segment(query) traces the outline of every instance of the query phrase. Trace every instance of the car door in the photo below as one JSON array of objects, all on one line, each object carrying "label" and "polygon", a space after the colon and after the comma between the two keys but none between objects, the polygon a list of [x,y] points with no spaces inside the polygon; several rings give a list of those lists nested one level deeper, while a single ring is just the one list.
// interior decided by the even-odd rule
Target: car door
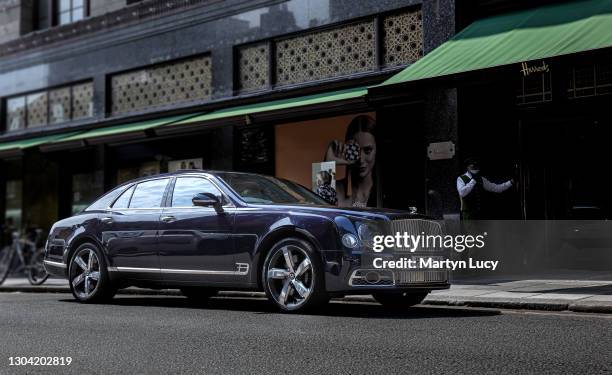
[{"label": "car door", "polygon": [[162,210],[162,203],[171,178],[162,178],[145,181],[135,184],[126,190],[114,203],[108,215],[104,215],[101,219],[103,242],[109,255],[111,263],[109,269],[113,272],[119,272],[125,277],[135,279],[161,280],[158,252],[158,238],[159,220]]},{"label": "car door", "polygon": [[[173,281],[216,282],[235,282],[238,275],[245,274],[247,270],[236,265],[234,254],[233,224],[235,213],[234,207],[215,184],[205,177],[193,176],[180,176],[175,179],[160,221],[159,246],[160,264],[164,280]],[[222,203],[222,208],[195,206],[192,202],[193,197],[199,193],[210,193],[217,197]]]}]

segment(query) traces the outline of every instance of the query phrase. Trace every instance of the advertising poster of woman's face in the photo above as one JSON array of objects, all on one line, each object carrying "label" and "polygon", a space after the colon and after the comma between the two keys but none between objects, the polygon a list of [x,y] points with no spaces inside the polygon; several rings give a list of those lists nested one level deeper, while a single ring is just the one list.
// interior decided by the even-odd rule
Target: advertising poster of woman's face
[{"label": "advertising poster of woman's face", "polygon": [[[374,178],[375,172],[377,148],[375,113],[346,115],[275,126],[275,162],[276,176],[295,181],[306,186],[312,186],[313,191],[326,194],[336,192],[336,199],[330,198],[328,202],[345,207],[355,207],[376,206]],[[328,171],[327,162],[333,165],[332,192],[326,183],[328,179],[324,171]]]},{"label": "advertising poster of woman's face", "polygon": [[373,175],[376,158],[377,147],[375,133],[376,124],[373,118],[367,115],[357,115],[348,125],[344,141],[336,140],[331,141],[325,154],[325,161],[334,161],[339,165],[345,165],[347,169],[345,178],[337,181],[337,188],[338,206],[349,206],[364,207],[374,205],[370,202],[374,182]]}]

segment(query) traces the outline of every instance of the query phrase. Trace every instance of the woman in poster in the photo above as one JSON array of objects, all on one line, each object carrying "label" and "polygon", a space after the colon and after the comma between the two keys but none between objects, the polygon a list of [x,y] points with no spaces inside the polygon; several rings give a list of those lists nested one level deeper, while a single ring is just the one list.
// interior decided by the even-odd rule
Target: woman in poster
[{"label": "woman in poster", "polygon": [[331,142],[325,154],[325,161],[335,161],[337,165],[345,165],[347,170],[346,177],[336,182],[338,206],[348,206],[357,207],[376,206],[375,196],[372,192],[374,184],[373,174],[376,155],[376,139],[374,134],[376,123],[372,117],[365,115],[358,115],[351,121],[347,129],[344,142],[337,140]]}]

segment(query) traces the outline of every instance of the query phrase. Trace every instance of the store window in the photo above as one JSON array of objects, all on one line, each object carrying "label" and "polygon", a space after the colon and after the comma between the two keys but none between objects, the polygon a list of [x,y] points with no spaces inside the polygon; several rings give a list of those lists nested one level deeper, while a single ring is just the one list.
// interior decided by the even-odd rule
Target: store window
[{"label": "store window", "polygon": [[373,71],[379,68],[397,67],[413,63],[423,56],[422,12],[418,6],[388,14],[334,27],[311,31],[267,41],[261,41],[237,47],[236,52],[237,68],[235,81],[240,92],[268,89],[273,86],[290,85]]},{"label": "store window", "polygon": [[330,30],[292,38],[277,43],[276,54],[276,77],[278,85],[284,85],[316,80],[337,76],[373,70],[376,67],[374,21],[367,21]]},{"label": "store window", "polygon": [[375,113],[362,113],[279,125],[275,126],[275,164],[276,176],[290,180],[310,188],[330,204],[346,207],[378,207],[376,168],[377,154],[377,127]]},{"label": "store window", "polygon": [[103,171],[95,171],[97,172],[78,174],[73,175],[72,184],[73,195],[72,196],[72,214],[75,214],[86,208],[100,196],[104,192],[103,177]]},{"label": "store window", "polygon": [[22,180],[9,180],[6,184],[6,191],[5,202],[6,206],[5,217],[7,225],[12,225],[15,229],[19,229],[21,227],[22,219]]},{"label": "store window", "polygon": [[423,56],[422,18],[421,9],[405,12],[388,16],[383,19],[383,62],[385,66],[392,66],[408,64],[416,61]]},{"label": "store window", "polygon": [[206,55],[188,59],[162,64],[112,76],[111,81],[112,105],[112,114],[118,114],[143,110],[158,106],[195,101],[207,100],[211,98],[212,88],[212,66],[210,56]]},{"label": "store window", "polygon": [[49,103],[50,117],[49,122],[52,124],[59,123],[67,121],[71,118],[71,91],[70,87],[58,88],[60,89],[51,90],[49,93]]},{"label": "store window", "polygon": [[568,85],[567,94],[570,99],[612,94],[612,60],[608,59],[592,64],[583,63],[573,67],[568,73]]},{"label": "store window", "polygon": [[11,98],[6,100],[6,129],[9,131],[13,131],[25,128],[26,124],[26,98],[24,95],[19,97]]},{"label": "store window", "polygon": [[57,0],[56,5],[56,14],[57,24],[63,25],[79,21],[86,17],[86,5],[87,0]]},{"label": "store window", "polygon": [[6,99],[6,115],[5,122],[7,131],[13,131],[28,128],[41,127],[50,124],[55,124],[89,117],[93,116],[93,82],[85,82],[77,84],[43,91],[40,91]]},{"label": "store window", "polygon": [[542,63],[530,65],[526,63],[521,63],[521,72],[520,83],[516,97],[518,105],[523,105],[540,103],[544,103],[552,101],[552,72],[546,62],[542,61]]},{"label": "store window", "polygon": [[72,94],[71,98],[72,108],[72,119],[79,119],[93,116],[93,84],[90,82],[72,86]]},{"label": "store window", "polygon": [[31,128],[34,127],[38,127],[46,125],[48,123],[47,102],[47,92],[41,92],[28,95],[26,100],[27,112],[27,126]]}]

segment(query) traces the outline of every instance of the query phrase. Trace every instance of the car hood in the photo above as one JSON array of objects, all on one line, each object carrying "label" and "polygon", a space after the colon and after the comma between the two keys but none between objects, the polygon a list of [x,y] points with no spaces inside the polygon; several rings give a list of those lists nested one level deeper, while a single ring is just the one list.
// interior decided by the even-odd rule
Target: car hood
[{"label": "car hood", "polygon": [[274,204],[272,205],[251,205],[254,206],[270,209],[289,210],[296,212],[300,212],[316,214],[332,217],[335,216],[350,216],[364,219],[383,220],[389,220],[409,218],[426,218],[431,219],[424,215],[402,210],[379,208],[336,207],[335,206],[313,205],[291,204]]}]

